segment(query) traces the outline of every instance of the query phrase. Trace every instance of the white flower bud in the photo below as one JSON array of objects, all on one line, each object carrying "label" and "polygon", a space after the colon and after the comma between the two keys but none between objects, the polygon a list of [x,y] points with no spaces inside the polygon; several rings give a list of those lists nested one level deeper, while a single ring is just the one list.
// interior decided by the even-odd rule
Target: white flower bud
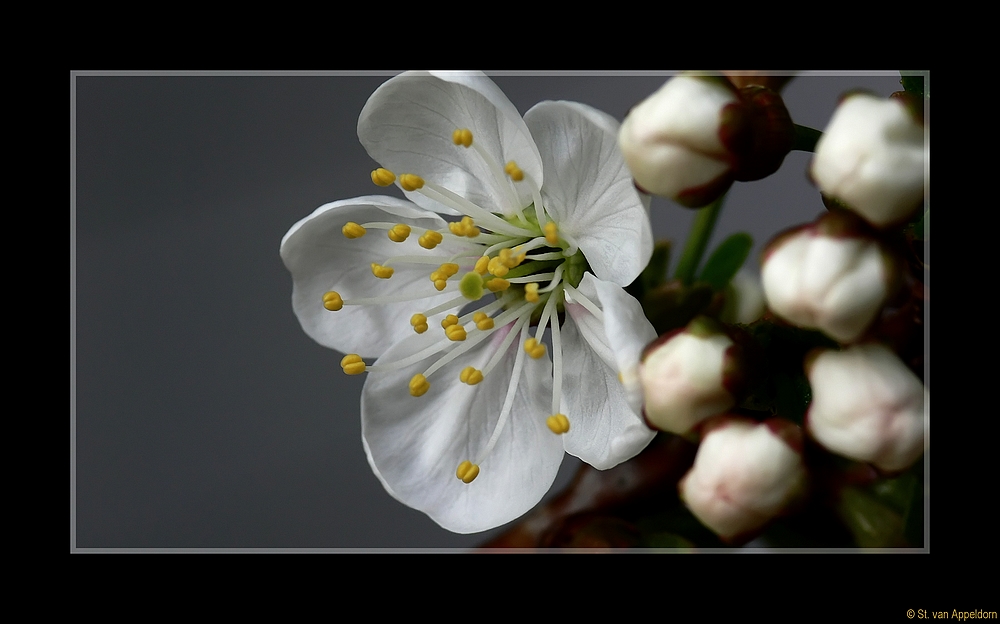
[{"label": "white flower bud", "polygon": [[[722,79],[681,75],[668,80],[661,88],[631,110],[622,125],[619,134],[619,145],[638,185],[648,192],[673,198],[685,205],[700,204],[705,193],[719,195],[731,185],[731,157],[719,135],[723,122],[723,108],[739,102],[735,89]],[[695,200],[693,204],[687,201],[692,195]]]},{"label": "white flower bud", "polygon": [[790,422],[774,419],[761,423],[739,418],[723,417],[718,426],[711,426],[700,445],[692,468],[678,484],[680,495],[692,513],[704,524],[724,539],[732,539],[751,534],[779,515],[805,490],[806,473],[801,454],[801,430]]},{"label": "white flower bud", "polygon": [[925,406],[927,394],[921,382],[889,348],[878,344],[863,344],[840,351],[824,351],[806,366],[812,392],[812,400],[806,416],[806,429],[813,438],[828,450],[846,457],[870,463],[883,470],[892,472],[905,469],[918,459],[923,452],[926,421]]},{"label": "white flower bud", "polygon": [[757,274],[741,269],[733,278],[726,290],[726,298],[724,306],[719,318],[726,323],[749,324],[761,318],[766,310],[766,306],[761,281]]},{"label": "white flower bud", "polygon": [[893,265],[876,240],[842,231],[831,231],[830,222],[841,219],[842,215],[831,213],[815,224],[798,229],[778,237],[765,252],[762,273],[763,287],[768,306],[778,316],[800,327],[820,330],[837,341],[849,342],[859,337],[870,325],[888,298],[895,273]]},{"label": "white flower bud", "polygon": [[649,426],[665,431],[680,434],[686,433],[704,419],[724,412],[735,404],[734,398],[725,385],[727,368],[733,367],[732,354],[726,354],[735,343],[722,333],[691,332],[696,321],[687,328],[648,350],[640,366],[639,375],[643,391],[645,417]]},{"label": "white flower bud", "polygon": [[887,100],[868,95],[856,94],[845,99],[837,109],[817,145],[811,168],[812,176],[823,193],[842,202],[878,228],[898,223],[914,212],[923,198],[925,160],[929,158],[929,151],[924,142],[924,130],[898,99]]}]

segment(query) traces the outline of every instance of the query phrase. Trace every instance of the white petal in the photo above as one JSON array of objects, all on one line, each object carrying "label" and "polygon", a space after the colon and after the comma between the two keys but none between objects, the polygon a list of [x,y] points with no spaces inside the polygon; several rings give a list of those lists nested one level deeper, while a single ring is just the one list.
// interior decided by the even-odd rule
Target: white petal
[{"label": "white petal", "polygon": [[[551,393],[551,363],[522,356],[523,365],[511,414],[495,447],[481,465],[480,475],[468,485],[456,478],[456,469],[462,461],[478,462],[495,428],[511,379],[515,358],[520,347],[517,341],[510,345],[501,363],[474,387],[459,382],[460,371],[468,365],[482,370],[506,333],[500,329],[489,338],[430,376],[430,389],[421,397],[410,396],[407,385],[414,374],[422,373],[434,358],[396,372],[370,373],[362,395],[362,426],[366,453],[374,471],[389,493],[405,504],[424,512],[446,529],[462,534],[487,530],[517,518],[534,506],[551,486],[563,457],[562,441],[546,427]],[[411,337],[387,351],[379,363],[397,360],[443,339],[437,327],[423,335]]]},{"label": "white petal", "polygon": [[544,161],[545,181],[542,191],[545,207],[560,227],[576,239],[596,276],[623,286],[632,282],[646,266],[652,253],[653,241],[649,217],[619,149],[617,139],[618,123],[608,115],[581,104],[569,102],[541,102],[526,113],[525,119]]},{"label": "white petal", "polygon": [[[396,174],[412,173],[443,186],[489,211],[508,214],[531,203],[530,190],[524,186],[516,186],[505,176],[490,169],[475,149],[454,145],[452,131],[461,128],[471,129],[474,143],[484,149],[501,168],[510,160],[516,161],[520,168],[542,185],[542,166],[538,151],[524,122],[513,105],[493,82],[481,73],[446,73],[408,72],[391,79],[379,87],[369,99],[361,113],[358,124],[359,139],[373,159]],[[421,206],[447,214],[454,212],[414,192],[406,195]],[[519,193],[518,206],[510,205],[515,193]]]},{"label": "white petal", "polygon": [[656,435],[643,422],[639,413],[641,406],[641,390],[634,385],[631,393],[622,382],[630,376],[634,378],[642,348],[656,337],[655,331],[646,319],[638,302],[615,284],[604,282],[587,273],[580,285],[580,292],[603,310],[603,322],[578,303],[566,303],[568,318],[562,328],[563,354],[566,365],[563,369],[563,396],[571,429],[564,435],[566,451],[600,470],[610,468],[638,454]]},{"label": "white petal", "polygon": [[[371,262],[381,263],[390,257],[403,255],[444,256],[455,252],[446,241],[432,251],[421,248],[417,242],[419,234],[414,231],[403,244],[390,241],[385,230],[370,229],[361,239],[346,239],[340,230],[348,222],[362,223],[377,221],[406,223],[413,227],[439,229],[446,225],[443,219],[406,201],[386,196],[366,196],[326,204],[294,225],[282,239],[280,254],[293,279],[293,308],[306,334],[323,345],[347,353],[357,353],[365,357],[378,357],[391,345],[414,332],[408,321],[412,315],[456,297],[457,292],[441,293],[435,290],[428,276],[437,266],[405,264],[396,265],[394,276],[387,280],[376,278],[372,273]],[[344,300],[374,297],[427,293],[427,299],[376,305],[345,305],[340,311],[332,312],[323,308],[322,295],[331,290],[338,292]],[[439,318],[451,311],[446,311],[432,318]]]}]

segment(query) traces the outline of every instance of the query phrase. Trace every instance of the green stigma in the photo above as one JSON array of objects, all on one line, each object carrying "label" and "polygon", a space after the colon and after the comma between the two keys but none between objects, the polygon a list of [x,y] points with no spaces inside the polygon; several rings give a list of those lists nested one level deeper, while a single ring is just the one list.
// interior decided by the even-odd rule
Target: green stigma
[{"label": "green stigma", "polygon": [[478,301],[483,295],[483,287],[484,283],[482,277],[474,271],[465,274],[461,279],[459,283],[459,290],[464,297],[472,301]]}]

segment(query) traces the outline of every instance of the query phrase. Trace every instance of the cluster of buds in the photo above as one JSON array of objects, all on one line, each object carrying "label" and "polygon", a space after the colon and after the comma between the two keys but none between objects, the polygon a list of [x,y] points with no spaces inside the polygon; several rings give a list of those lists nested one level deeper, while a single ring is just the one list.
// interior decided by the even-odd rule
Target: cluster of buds
[{"label": "cluster of buds", "polygon": [[638,186],[647,192],[671,198],[684,206],[697,207],[705,206],[726,192],[734,181],[749,181],[761,179],[775,172],[793,146],[794,126],[780,96],[774,91],[757,83],[738,88],[723,76],[682,74],[669,80],[656,92],[632,109],[620,127],[619,144]]}]

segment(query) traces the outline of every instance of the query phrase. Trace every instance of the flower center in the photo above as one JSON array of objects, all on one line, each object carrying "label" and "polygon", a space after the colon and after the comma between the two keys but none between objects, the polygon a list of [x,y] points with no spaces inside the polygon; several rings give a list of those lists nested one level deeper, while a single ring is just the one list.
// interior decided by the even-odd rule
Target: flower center
[{"label": "flower center", "polygon": [[[464,366],[457,381],[474,387],[492,373],[517,339],[519,343],[505,400],[492,436],[476,462],[466,461],[457,468],[456,477],[470,484],[480,472],[480,465],[490,454],[511,412],[525,356],[537,359],[546,356],[545,332],[548,328],[552,347],[553,375],[552,411],[545,424],[554,434],[564,434],[571,428],[569,418],[560,412],[562,377],[562,356],[559,317],[567,291],[575,302],[585,297],[576,290],[589,266],[575,239],[560,228],[545,209],[537,183],[512,160],[503,167],[475,143],[469,129],[457,129],[451,138],[457,147],[474,150],[497,179],[501,203],[511,208],[511,215],[496,214],[443,187],[410,172],[397,175],[383,167],[372,171],[371,180],[382,187],[396,183],[406,192],[416,192],[464,215],[441,229],[424,229],[412,224],[386,222],[346,223],[341,231],[347,239],[360,239],[371,230],[384,230],[391,241],[401,244],[413,235],[426,253],[371,259],[372,279],[391,280],[396,268],[426,265],[431,269],[425,293],[345,300],[333,290],[324,294],[322,305],[334,313],[346,305],[372,305],[437,298],[444,292],[457,295],[434,307],[415,310],[408,323],[418,335],[432,330],[428,318],[450,310],[472,309],[464,315],[449,314],[441,321],[442,339],[414,354],[391,362],[381,358],[376,365],[366,365],[358,354],[345,355],[341,364],[346,374],[392,372],[429,360],[427,368],[412,377],[407,387],[414,398],[427,394],[436,373],[492,336],[500,343],[483,369]],[[514,184],[526,185],[534,201],[521,207]],[[490,293],[494,301],[470,309]],[[598,309],[592,302],[583,301],[588,308]],[[441,246],[449,252],[434,251]]]}]

